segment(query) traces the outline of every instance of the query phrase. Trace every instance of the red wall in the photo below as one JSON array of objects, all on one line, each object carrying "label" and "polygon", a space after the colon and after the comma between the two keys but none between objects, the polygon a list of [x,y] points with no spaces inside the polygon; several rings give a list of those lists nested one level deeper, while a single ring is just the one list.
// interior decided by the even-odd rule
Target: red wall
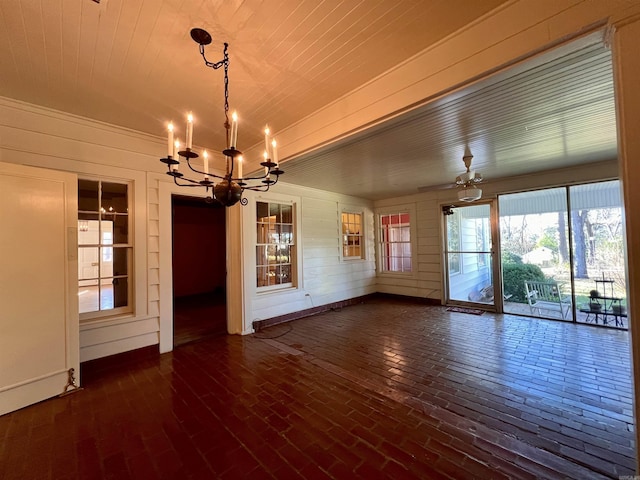
[{"label": "red wall", "polygon": [[180,197],[173,197],[173,279],[174,297],[184,296],[224,289],[226,281],[225,261],[226,257],[225,226],[225,208],[215,207],[205,203],[203,199],[184,199]]}]

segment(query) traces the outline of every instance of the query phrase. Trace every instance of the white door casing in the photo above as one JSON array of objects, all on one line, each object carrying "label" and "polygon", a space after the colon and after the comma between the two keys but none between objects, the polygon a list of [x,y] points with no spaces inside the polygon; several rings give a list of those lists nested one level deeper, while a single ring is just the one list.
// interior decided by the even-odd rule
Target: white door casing
[{"label": "white door casing", "polygon": [[0,415],[63,393],[68,383],[68,371],[73,367],[77,386],[79,384],[79,333],[77,287],[77,178],[74,174],[4,163],[0,164],[0,303]]}]

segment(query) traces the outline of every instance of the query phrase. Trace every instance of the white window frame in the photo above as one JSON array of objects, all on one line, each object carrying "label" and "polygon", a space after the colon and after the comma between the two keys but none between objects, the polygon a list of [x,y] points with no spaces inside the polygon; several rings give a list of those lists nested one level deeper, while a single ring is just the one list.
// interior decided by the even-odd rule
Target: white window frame
[{"label": "white window frame", "polygon": [[[284,291],[298,288],[300,274],[298,266],[299,250],[299,241],[300,237],[299,230],[299,223],[298,202],[278,196],[268,197],[257,197],[253,203],[252,227],[253,235],[253,249],[254,255],[253,260],[253,284],[257,293],[270,293]],[[256,251],[259,245],[257,235],[257,206],[258,202],[270,204],[274,204],[287,205],[292,207],[292,222],[293,240],[291,244],[290,256],[291,282],[281,284],[262,286],[257,286],[257,275],[258,261]]]},{"label": "white window frame", "polygon": [[[100,243],[101,248],[127,248],[129,253],[127,257],[127,305],[104,310],[91,311],[78,314],[81,323],[86,323],[95,320],[101,320],[113,317],[134,315],[136,301],[134,294],[134,285],[136,280],[135,271],[135,251],[133,221],[134,189],[133,181],[128,179],[118,179],[89,175],[84,175],[78,174],[78,181],[84,180],[94,182],[118,184],[127,186],[127,223],[128,235],[126,244],[119,244],[115,245],[111,242],[109,247],[103,245],[102,239]],[[78,245],[78,254],[81,248],[89,248],[85,246]],[[100,189],[100,196],[99,203],[102,197],[102,192]],[[78,286],[80,292],[83,287]],[[101,253],[97,256],[101,259]]]},{"label": "white window frame", "polygon": [[[338,232],[340,240],[340,255],[341,261],[348,262],[354,262],[366,260],[367,256],[366,251],[366,221],[364,211],[363,209],[358,209],[345,207],[339,208],[339,228]],[[360,234],[353,234],[349,233],[345,234],[344,229],[343,215],[360,215]],[[344,256],[345,240],[349,237],[360,238],[360,256]]]},{"label": "white window frame", "polygon": [[[416,228],[417,217],[415,204],[403,204],[376,209],[375,214],[376,230],[375,235],[376,239],[377,261],[378,275],[382,276],[411,278],[417,278],[418,273],[417,252],[417,226]],[[409,242],[411,250],[411,271],[389,271],[384,269],[385,255],[384,257],[383,240],[381,237],[381,215],[404,213],[409,214],[409,226],[410,238]]]}]

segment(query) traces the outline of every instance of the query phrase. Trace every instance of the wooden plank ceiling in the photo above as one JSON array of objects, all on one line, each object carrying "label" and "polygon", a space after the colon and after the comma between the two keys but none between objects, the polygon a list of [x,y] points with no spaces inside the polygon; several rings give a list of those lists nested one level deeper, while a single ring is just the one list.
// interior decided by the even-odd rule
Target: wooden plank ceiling
[{"label": "wooden plank ceiling", "polygon": [[[222,74],[206,68],[188,32],[195,26],[211,32],[215,42],[206,49],[209,61],[222,59],[222,42],[230,43],[230,105],[238,110],[242,121],[238,145],[244,149],[260,143],[262,127],[268,123],[277,132],[351,91],[500,6],[506,0],[247,0],[213,1],[204,0],[38,0],[0,1],[0,65],[0,95],[163,137],[166,124],[172,120],[180,125],[189,110],[197,118],[193,142],[208,148],[224,144]],[[286,163],[284,181],[373,199],[389,197],[447,183],[463,170],[461,158],[466,145],[475,156],[474,167],[489,178],[615,157],[615,117],[609,52],[598,45],[509,74],[498,76],[334,145]]]}]

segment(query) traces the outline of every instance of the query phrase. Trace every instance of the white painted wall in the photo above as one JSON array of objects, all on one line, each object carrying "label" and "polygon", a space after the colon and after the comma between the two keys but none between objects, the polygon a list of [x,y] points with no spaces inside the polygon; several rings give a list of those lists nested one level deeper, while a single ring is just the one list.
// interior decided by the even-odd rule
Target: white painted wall
[{"label": "white painted wall", "polygon": [[[164,174],[165,167],[158,160],[164,153],[164,139],[158,138],[0,97],[0,161],[77,173],[78,177],[89,176],[106,180],[131,182],[134,205],[133,212],[134,258],[133,313],[80,322],[80,360],[85,361],[157,344],[162,352],[172,350],[171,225],[170,198],[172,193],[186,194]],[[250,203],[245,207],[238,205],[228,211],[227,232],[230,240],[228,249],[229,315],[228,328],[231,333],[252,333],[252,322],[375,292],[375,274],[372,203],[359,199],[281,183],[269,193],[249,195]],[[298,263],[297,284],[295,288],[259,294],[255,286],[255,199],[273,201],[282,198],[283,192],[296,202]],[[359,261],[343,261],[340,256],[340,209],[344,206],[363,212],[366,226],[365,243],[366,259]]]},{"label": "white painted wall", "polygon": [[[163,142],[147,135],[0,97],[0,161],[76,173],[79,177],[94,176],[106,180],[131,182],[134,205],[133,214],[134,259],[133,300],[133,314],[80,322],[80,362],[158,343],[159,317],[157,278],[158,253],[157,244],[157,205],[147,201],[147,172],[162,169],[158,160],[163,152]],[[12,228],[6,224],[2,228]]]},{"label": "white painted wall", "polygon": [[[245,312],[242,333],[252,333],[252,322],[374,293],[376,289],[372,202],[352,197],[280,183],[269,192],[263,193],[248,192],[249,204],[243,209],[242,227],[244,248],[244,284]],[[293,203],[295,208],[297,257],[296,262],[296,282],[294,287],[277,290],[261,291],[257,288],[255,266],[256,220],[255,201]],[[341,255],[341,214],[344,209],[362,212],[364,221],[364,260],[342,260]]]}]

